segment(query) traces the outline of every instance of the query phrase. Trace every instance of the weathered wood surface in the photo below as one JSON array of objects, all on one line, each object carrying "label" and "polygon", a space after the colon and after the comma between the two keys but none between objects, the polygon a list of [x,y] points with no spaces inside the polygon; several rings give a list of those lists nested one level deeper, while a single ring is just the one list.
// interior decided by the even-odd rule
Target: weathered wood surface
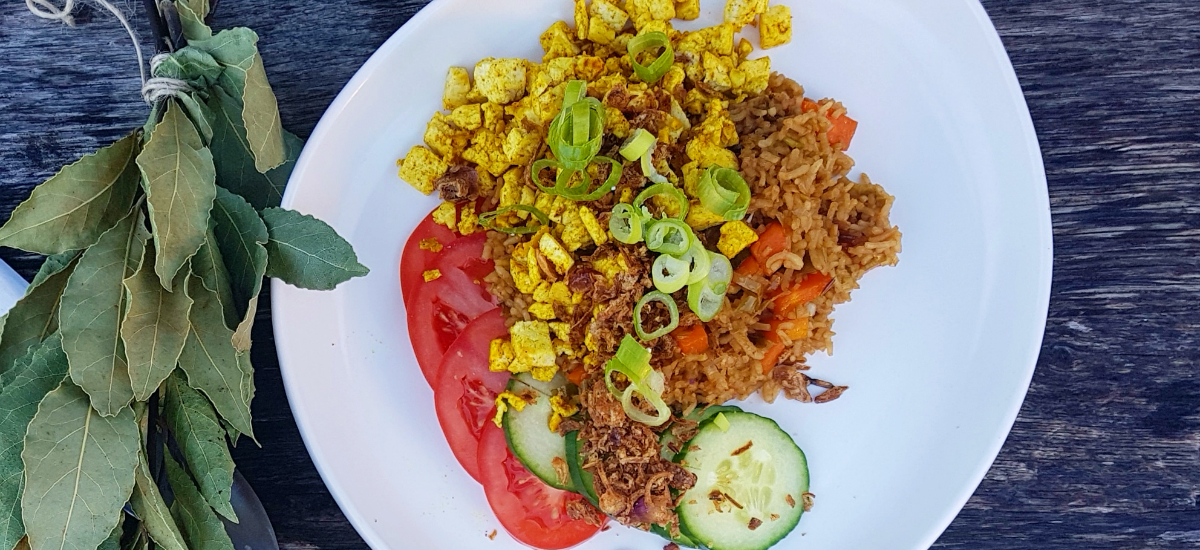
[{"label": "weathered wood surface", "polygon": [[[1089,549],[1200,548],[1200,57],[1200,6],[1193,0],[985,0],[985,4],[1011,55],[1037,126],[1050,186],[1055,242],[1054,288],[1044,346],[1032,387],[1009,440],[985,481],[935,547],[979,549]],[[32,187],[64,164],[126,133],[146,116],[127,38],[108,16],[85,7],[74,30],[35,19],[17,0],[0,4],[0,216],[5,217]],[[419,1],[224,0],[216,16],[218,26],[246,25],[256,29],[286,126],[306,136],[337,92],[369,54],[424,3]],[[258,395],[253,407],[262,450],[246,444],[236,450],[237,463],[263,499],[284,548],[362,548],[366,546],[342,516],[312,466],[290,414],[280,380],[264,298],[255,330]],[[0,256],[29,277],[39,260],[5,249]],[[140,2],[117,2],[143,22]]]}]

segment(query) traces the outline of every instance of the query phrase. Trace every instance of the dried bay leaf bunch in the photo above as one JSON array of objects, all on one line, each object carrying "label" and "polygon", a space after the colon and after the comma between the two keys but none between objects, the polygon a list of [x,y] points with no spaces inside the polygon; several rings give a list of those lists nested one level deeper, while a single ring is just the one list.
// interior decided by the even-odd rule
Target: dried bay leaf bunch
[{"label": "dried bay leaf bunch", "polygon": [[239,27],[215,32],[204,23],[209,7],[207,0],[175,0],[186,44],[154,63],[153,75],[185,82],[186,89],[155,102],[145,127],[67,166],[36,188],[0,228],[0,244],[48,256],[30,287],[0,323],[0,550],[41,550],[206,549],[233,550],[221,520],[237,521],[230,497],[234,466],[228,447],[242,435],[254,439],[251,411],[254,387],[250,336],[264,275],[304,288],[324,290],[368,273],[347,241],[319,219],[279,207],[285,183],[304,143],[283,128],[253,30]]}]

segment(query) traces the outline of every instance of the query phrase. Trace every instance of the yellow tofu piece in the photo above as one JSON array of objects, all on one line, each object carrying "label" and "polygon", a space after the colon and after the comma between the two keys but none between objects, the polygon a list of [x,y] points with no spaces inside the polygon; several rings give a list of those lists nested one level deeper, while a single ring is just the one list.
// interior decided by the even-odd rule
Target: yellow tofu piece
[{"label": "yellow tofu piece", "polygon": [[607,0],[592,0],[588,13],[589,17],[587,39],[598,44],[610,44],[624,28],[629,19],[629,15],[615,4]]},{"label": "yellow tofu piece", "polygon": [[723,216],[712,212],[707,209],[698,201],[692,201],[691,206],[686,217],[685,221],[694,231],[699,231],[711,228],[726,222]]},{"label": "yellow tofu piece", "polygon": [[769,82],[770,72],[770,57],[762,57],[757,59],[747,60],[743,62],[731,72],[732,91],[741,94],[756,94],[764,91]]},{"label": "yellow tofu piece", "polygon": [[579,216],[578,209],[571,208],[561,216],[561,231],[559,238],[567,249],[572,252],[584,246],[588,245],[592,242],[587,230]]},{"label": "yellow tofu piece", "polygon": [[483,122],[483,128],[496,133],[501,133],[504,128],[504,115],[505,117],[504,107],[500,104],[488,102],[481,105],[481,110]]},{"label": "yellow tofu piece", "polygon": [[523,397],[507,390],[500,393],[495,400],[496,413],[493,419],[494,424],[498,427],[502,427],[503,416],[510,407],[519,412],[529,403]]},{"label": "yellow tofu piece", "polygon": [[552,322],[548,323],[550,329],[555,339],[563,342],[569,345],[570,343],[570,336],[571,328],[569,323],[560,321],[558,322]]},{"label": "yellow tofu piece", "polygon": [[573,301],[573,297],[566,283],[562,281],[557,281],[550,285],[549,292],[549,302],[567,306],[572,305]]},{"label": "yellow tofu piece", "polygon": [[499,207],[505,207],[520,203],[522,183],[521,178],[521,169],[518,167],[505,172],[501,178],[502,182],[499,197]]},{"label": "yellow tofu piece", "polygon": [[515,362],[528,365],[532,367],[554,367],[556,355],[554,351],[549,332],[549,325],[544,321],[518,321],[510,329],[511,340],[515,358]]},{"label": "yellow tofu piece", "polygon": [[629,270],[629,265],[623,254],[615,251],[598,258],[593,257],[592,262],[592,267],[601,273],[609,280],[613,279],[616,275]]},{"label": "yellow tofu piece", "polygon": [[576,26],[575,32],[577,40],[583,40],[587,39],[589,27],[589,15],[586,0],[575,0],[574,7],[574,22]]},{"label": "yellow tofu piece", "polygon": [[537,249],[530,243],[522,243],[515,248],[512,255],[509,268],[516,287],[520,292],[527,294],[533,294],[543,281],[536,257]]},{"label": "yellow tofu piece", "polygon": [[405,157],[399,161],[400,166],[398,175],[419,191],[427,195],[434,191],[434,182],[447,171],[448,165],[444,160],[424,146],[417,145],[411,148]]},{"label": "yellow tofu piece", "polygon": [[661,20],[653,20],[648,22],[640,28],[638,30],[638,35],[644,34],[648,32],[661,32],[665,34],[670,38],[674,37],[678,35],[669,21]]},{"label": "yellow tofu piece", "polygon": [[470,133],[455,126],[447,116],[439,112],[435,112],[427,125],[423,138],[427,146],[436,153],[446,159],[454,158],[460,155],[470,142]]},{"label": "yellow tofu piece", "polygon": [[447,74],[444,86],[443,97],[443,108],[447,110],[453,109],[463,105],[469,103],[469,96],[472,88],[470,76],[466,68],[458,67],[450,67]]},{"label": "yellow tofu piece", "polygon": [[530,370],[531,374],[535,380],[546,382],[548,382],[552,380],[557,372],[557,366],[552,365],[545,367],[533,366]]},{"label": "yellow tofu piece", "polygon": [[468,131],[475,131],[482,127],[482,112],[479,104],[467,104],[454,108],[450,115],[448,116],[448,120],[460,129]]},{"label": "yellow tofu piece", "polygon": [[528,131],[520,126],[514,126],[507,134],[503,147],[503,152],[507,158],[507,162],[512,165],[521,166],[525,165],[532,161],[539,149],[542,138],[541,133]]},{"label": "yellow tofu piece", "polygon": [[489,370],[495,372],[500,372],[507,371],[514,358],[513,350],[510,342],[505,339],[493,339],[489,345]]},{"label": "yellow tofu piece", "polygon": [[766,11],[767,0],[728,0],[724,10],[724,21],[735,25],[739,28],[752,23],[757,15]]},{"label": "yellow tofu piece", "polygon": [[552,304],[538,302],[529,306],[528,310],[531,315],[538,319],[545,320],[552,320],[557,318]]},{"label": "yellow tofu piece", "polygon": [[457,213],[454,203],[448,202],[443,202],[433,211],[431,215],[435,223],[445,226],[453,231],[456,229]]},{"label": "yellow tofu piece", "polygon": [[484,196],[490,196],[496,188],[500,178],[493,176],[485,170],[476,170],[479,182],[480,194]]},{"label": "yellow tofu piece", "polygon": [[544,232],[538,242],[538,249],[557,269],[559,273],[565,275],[574,263],[574,259],[568,250],[552,235]]},{"label": "yellow tofu piece", "polygon": [[597,246],[605,244],[608,240],[608,234],[606,229],[602,227],[592,210],[585,206],[578,207],[578,215],[588,235]]},{"label": "yellow tofu piece", "polygon": [[710,89],[722,92],[732,90],[732,83],[730,74],[734,67],[733,60],[726,56],[718,55],[707,51],[702,53],[702,58],[701,67],[703,72],[702,81],[708,85]]},{"label": "yellow tofu piece", "polygon": [[753,45],[746,38],[742,37],[738,41],[734,51],[740,60],[745,60],[749,54],[753,52]]},{"label": "yellow tofu piece", "polygon": [[476,64],[474,71],[475,85],[482,95],[490,102],[504,105],[520,99],[526,92],[526,79],[527,61],[519,58],[485,58]]},{"label": "yellow tofu piece", "polygon": [[685,77],[685,72],[683,68],[678,65],[673,64],[664,75],[658,84],[669,93],[673,94],[678,87],[682,85]]},{"label": "yellow tofu piece", "polygon": [[733,54],[735,26],[731,24],[725,23],[686,33],[677,42],[676,50],[691,53],[698,56],[702,51],[708,51],[721,55],[729,55]]},{"label": "yellow tofu piece", "polygon": [[606,117],[605,131],[609,132],[620,139],[624,139],[628,137],[632,130],[631,126],[629,122],[621,111],[612,107],[605,107]]},{"label": "yellow tofu piece", "polygon": [[675,5],[676,18],[684,20],[693,20],[699,18],[700,8],[700,4],[699,0],[676,0]]},{"label": "yellow tofu piece", "polygon": [[419,249],[436,253],[441,251],[443,249],[443,245],[435,238],[430,238],[422,239],[419,243]]},{"label": "yellow tofu piece", "polygon": [[425,270],[422,275],[425,282],[429,282],[437,279],[441,277],[441,273],[439,269]]},{"label": "yellow tofu piece", "polygon": [[474,202],[466,202],[462,207],[460,214],[460,218],[457,227],[459,233],[465,236],[470,235],[480,229],[479,220]]},{"label": "yellow tofu piece", "polygon": [[690,198],[694,199],[698,198],[697,188],[699,179],[702,174],[697,161],[690,161],[682,166],[681,170],[683,177],[683,183],[682,188],[685,194]]},{"label": "yellow tofu piece", "polygon": [[567,418],[579,412],[578,406],[571,403],[561,395],[552,395],[549,399],[552,411],[548,421],[548,427],[551,432],[556,431],[562,419]]},{"label": "yellow tofu piece", "polygon": [[690,140],[686,147],[686,152],[689,157],[696,160],[702,165],[706,166],[717,165],[735,169],[739,168],[736,154],[722,146],[709,140],[697,139]]},{"label": "yellow tofu piece", "polygon": [[674,0],[626,0],[625,8],[637,29],[641,29],[652,21],[668,21],[676,16]]},{"label": "yellow tofu piece", "polygon": [[580,51],[579,47],[574,43],[574,32],[564,21],[557,21],[539,36],[539,41],[544,51],[543,61],[559,57],[566,57],[578,55]]},{"label": "yellow tofu piece", "polygon": [[584,80],[589,81],[599,78],[605,70],[605,61],[599,57],[593,56],[581,56],[577,58],[575,70],[578,77]]},{"label": "yellow tofu piece", "polygon": [[790,8],[785,5],[771,5],[760,16],[759,22],[760,46],[765,49],[774,47],[789,43],[792,35],[792,19]]},{"label": "yellow tofu piece", "polygon": [[471,144],[461,155],[463,159],[474,163],[494,175],[503,174],[511,165],[505,152],[505,139],[503,135],[487,130],[482,130],[475,133],[471,139]]},{"label": "yellow tofu piece", "polygon": [[758,240],[758,236],[753,229],[743,222],[739,220],[725,223],[720,229],[720,237],[718,243],[718,250],[728,258],[733,258],[746,247]]},{"label": "yellow tofu piece", "polygon": [[540,96],[559,84],[575,77],[575,69],[579,56],[553,58],[541,64],[532,65],[527,75],[527,87],[529,96]]}]

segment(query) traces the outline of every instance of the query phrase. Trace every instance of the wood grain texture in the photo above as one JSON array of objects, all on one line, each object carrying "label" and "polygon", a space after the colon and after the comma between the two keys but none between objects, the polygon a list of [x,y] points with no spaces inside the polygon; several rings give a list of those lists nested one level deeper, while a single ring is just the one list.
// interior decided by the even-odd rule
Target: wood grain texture
[{"label": "wood grain texture", "polygon": [[[990,473],[935,548],[1004,549],[1200,549],[1200,112],[1200,12],[1194,0],[984,0],[1018,73],[1037,128],[1050,186],[1056,257],[1050,315],[1037,373],[1016,425]],[[127,39],[106,15],[84,12],[75,30],[32,18],[18,1],[0,4],[0,215],[6,216],[33,186],[72,160],[122,136],[146,116]],[[369,54],[424,3],[419,1],[225,0],[216,13],[216,26],[247,25],[262,35],[263,60],[278,95],[284,126],[306,137],[334,96]],[[257,396],[254,409],[261,450],[246,442],[234,452],[237,463],[263,499],[284,548],[365,548],[316,475],[286,404],[270,332],[268,299],[262,299],[254,332]],[[29,277],[41,260],[5,249],[0,256]],[[141,2],[118,2],[142,22]]]}]

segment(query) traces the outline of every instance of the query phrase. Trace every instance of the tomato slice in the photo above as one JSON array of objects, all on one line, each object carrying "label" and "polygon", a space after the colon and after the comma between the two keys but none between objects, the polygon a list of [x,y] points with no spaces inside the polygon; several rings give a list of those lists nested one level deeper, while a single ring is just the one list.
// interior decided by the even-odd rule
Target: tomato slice
[{"label": "tomato slice", "polygon": [[434,222],[431,213],[420,222],[409,237],[403,249],[400,267],[400,279],[405,305],[409,305],[417,289],[423,281],[423,274],[426,270],[434,268],[435,259],[442,253],[421,249],[420,242],[427,239],[433,239],[443,246],[443,250],[458,239],[458,235],[446,227]]},{"label": "tomato slice", "polygon": [[487,312],[497,309],[486,290],[474,284],[467,274],[457,269],[446,269],[439,278],[429,282],[422,282],[408,308],[407,316],[410,340],[417,360],[428,383],[434,387],[438,370],[444,354],[470,322]]},{"label": "tomato slice", "polygon": [[490,425],[484,431],[479,450],[479,468],[485,492],[490,506],[504,528],[520,542],[544,550],[556,550],[574,546],[590,538],[600,530],[600,526],[570,518],[566,510],[567,502],[583,499],[580,495],[551,487],[527,470],[509,450],[503,430]]},{"label": "tomato slice", "polygon": [[446,353],[438,372],[438,377],[434,387],[435,407],[440,425],[453,453],[466,471],[476,480],[480,479],[477,457],[480,439],[485,428],[490,425],[495,406],[494,402],[497,395],[504,390],[510,377],[508,372],[493,372],[488,369],[488,354],[490,341],[508,335],[500,309],[494,309],[470,323]]}]

